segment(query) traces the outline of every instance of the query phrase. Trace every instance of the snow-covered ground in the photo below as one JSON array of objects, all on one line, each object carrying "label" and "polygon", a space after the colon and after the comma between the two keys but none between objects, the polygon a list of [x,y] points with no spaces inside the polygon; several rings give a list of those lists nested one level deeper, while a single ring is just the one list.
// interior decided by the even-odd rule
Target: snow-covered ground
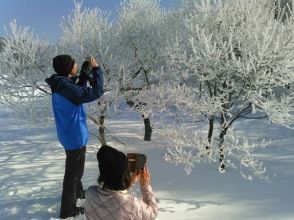
[{"label": "snow-covered ground", "polygon": [[[109,137],[109,144],[125,152],[133,151],[146,153],[148,158],[148,164],[152,177],[152,184],[157,197],[160,210],[158,220],[165,220],[213,220],[217,219],[228,220],[294,220],[294,131],[278,126],[268,126],[267,122],[247,123],[242,125],[250,136],[260,138],[267,137],[273,139],[270,147],[265,151],[259,153],[259,157],[264,159],[270,175],[277,175],[269,182],[256,179],[249,181],[243,179],[237,170],[229,170],[224,174],[218,173],[215,164],[203,164],[194,169],[188,177],[181,167],[177,167],[162,160],[165,149],[164,140],[156,135],[156,129],[153,135],[153,141],[148,143],[142,141],[143,133],[143,123],[140,117],[133,113],[125,113],[107,121],[106,126],[113,135],[127,145],[123,146]],[[27,121],[15,118],[14,114],[8,109],[1,106],[0,111],[0,220],[25,219],[58,219],[63,176],[65,153],[56,138],[54,126],[46,127],[32,127]],[[87,150],[86,166],[83,181],[85,187],[95,184],[98,174],[96,156],[98,139],[92,136]],[[94,133],[98,132],[94,125],[90,125],[90,130]],[[83,215],[75,219],[84,219]],[[137,187],[132,191],[137,192]]]}]

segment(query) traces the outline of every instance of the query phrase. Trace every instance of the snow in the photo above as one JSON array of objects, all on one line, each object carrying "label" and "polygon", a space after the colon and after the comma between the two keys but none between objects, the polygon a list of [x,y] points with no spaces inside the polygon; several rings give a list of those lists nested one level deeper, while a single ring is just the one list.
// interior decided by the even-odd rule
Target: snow
[{"label": "snow", "polygon": [[[208,220],[222,219],[229,220],[277,220],[294,220],[294,150],[293,146],[294,140],[294,131],[283,127],[271,125],[262,121],[257,122],[248,121],[238,125],[250,138],[257,139],[267,138],[272,140],[270,146],[258,152],[258,157],[263,160],[271,177],[271,181],[267,182],[263,180],[255,179],[249,181],[242,178],[238,170],[227,170],[225,174],[218,173],[216,164],[202,164],[195,168],[190,175],[186,175],[182,167],[178,167],[163,160],[166,144],[154,129],[152,142],[143,142],[143,122],[140,116],[134,113],[124,112],[106,122],[106,126],[113,136],[126,144],[125,146],[107,136],[109,144],[125,152],[141,152],[147,154],[147,161],[152,177],[152,185],[155,192],[160,210],[158,220],[193,220],[197,219]],[[6,220],[23,219],[58,219],[64,167],[65,154],[56,137],[54,124],[46,127],[42,125],[38,126],[32,125],[24,119],[15,118],[14,114],[7,108],[0,106],[0,219]],[[98,149],[98,139],[91,135],[87,150],[86,165],[83,180],[85,188],[96,183],[98,172],[96,153]],[[89,128],[92,133],[98,133],[98,129],[89,122]],[[138,194],[138,186],[131,192]],[[83,215],[74,219],[85,219]]]}]

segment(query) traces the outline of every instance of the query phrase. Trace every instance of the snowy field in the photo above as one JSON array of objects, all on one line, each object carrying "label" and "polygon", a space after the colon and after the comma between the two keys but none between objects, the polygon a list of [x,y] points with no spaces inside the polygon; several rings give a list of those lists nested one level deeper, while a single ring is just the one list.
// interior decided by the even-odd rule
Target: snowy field
[{"label": "snowy field", "polygon": [[[130,152],[134,151],[146,153],[148,158],[148,164],[152,177],[152,183],[158,202],[160,210],[158,220],[216,220],[294,220],[294,131],[278,126],[267,127],[267,122],[248,123],[241,126],[254,138],[270,137],[273,141],[267,151],[259,152],[259,157],[263,159],[270,175],[275,177],[269,182],[256,179],[249,181],[243,179],[237,170],[229,170],[224,174],[218,174],[216,164],[203,164],[198,167],[188,176],[181,167],[177,167],[162,160],[165,149],[164,141],[154,133],[152,142],[148,143],[142,141],[143,133],[143,123],[140,117],[133,113],[124,113],[105,123],[111,134],[126,144],[125,146],[108,137],[109,144],[125,152]],[[15,119],[13,114],[6,108],[0,107],[0,220],[29,219],[57,219],[59,215],[60,198],[63,178],[65,153],[56,138],[54,126],[48,127],[32,127],[25,120]],[[95,184],[98,174],[96,154],[98,148],[97,139],[92,135],[87,149],[86,166],[83,181],[85,187]],[[94,125],[89,124],[90,132],[99,133]],[[139,188],[134,188],[132,192],[137,193]],[[83,215],[75,219],[84,219]]]}]

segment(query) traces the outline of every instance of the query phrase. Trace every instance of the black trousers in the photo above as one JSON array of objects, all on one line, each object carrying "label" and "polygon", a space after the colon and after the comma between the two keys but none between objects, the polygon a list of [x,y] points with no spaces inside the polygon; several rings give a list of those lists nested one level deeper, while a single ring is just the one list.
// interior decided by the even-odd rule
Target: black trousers
[{"label": "black trousers", "polygon": [[76,150],[72,150],[70,151],[66,150],[66,158],[65,171],[63,183],[63,188],[61,201],[60,218],[64,219],[65,218],[71,217],[79,214],[78,209],[76,206],[76,200],[79,198],[83,198],[84,196],[82,181],[81,181],[84,171],[84,170],[86,147]]}]

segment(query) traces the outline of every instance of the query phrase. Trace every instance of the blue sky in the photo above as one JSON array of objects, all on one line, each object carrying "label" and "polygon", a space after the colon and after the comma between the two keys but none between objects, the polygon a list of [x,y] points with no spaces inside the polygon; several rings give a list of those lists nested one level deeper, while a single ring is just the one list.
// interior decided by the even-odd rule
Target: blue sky
[{"label": "blue sky", "polygon": [[[8,26],[10,21],[15,19],[19,25],[26,26],[30,26],[31,28],[41,39],[56,40],[61,34],[60,25],[61,17],[69,14],[74,5],[74,0],[0,0],[0,36],[5,36],[4,26]],[[83,0],[83,5],[87,7],[98,7],[104,10],[111,10],[114,18],[118,7],[121,0]],[[161,0],[161,5],[164,7],[171,7],[173,0]]]}]

